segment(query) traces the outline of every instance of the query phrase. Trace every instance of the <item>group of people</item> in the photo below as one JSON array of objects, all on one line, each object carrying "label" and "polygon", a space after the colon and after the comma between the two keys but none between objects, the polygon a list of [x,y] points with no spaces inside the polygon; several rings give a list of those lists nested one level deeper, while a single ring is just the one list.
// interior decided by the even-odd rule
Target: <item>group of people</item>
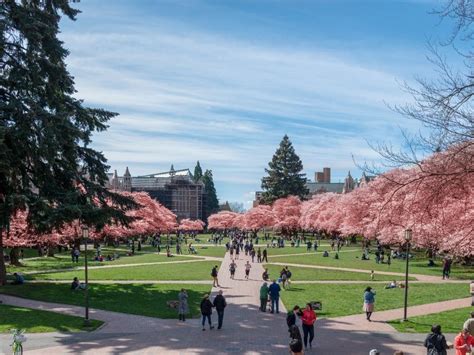
[{"label": "group of people", "polygon": [[[305,308],[301,309],[298,305],[294,306],[292,311],[289,312],[286,319],[289,333],[290,333],[290,349],[292,352],[297,354],[302,352],[303,343],[305,349],[312,348],[312,343],[314,339],[314,324],[317,318],[316,314],[311,303],[307,303]],[[300,329],[303,331],[303,338],[302,340]]]},{"label": "group of people", "polygon": [[[212,302],[208,293],[204,296],[200,303],[200,308],[202,324],[202,330],[205,331],[206,330],[205,325],[207,320],[210,330],[214,329],[212,318],[213,308],[215,308],[217,313],[218,317],[217,329],[220,330],[223,325],[224,313],[227,303],[222,290],[219,290],[218,294],[214,298]],[[185,322],[187,315],[189,312],[188,299],[188,295],[186,289],[181,289],[178,295],[178,311],[179,321]]]},{"label": "group of people", "polygon": [[[474,312],[471,312],[470,317],[463,325],[461,332],[455,337],[453,345],[457,355],[465,355],[470,354],[474,349]],[[427,336],[424,342],[424,345],[427,349],[427,355],[446,355],[449,347],[445,337],[442,333],[440,325],[433,325],[431,329],[431,333]]]}]

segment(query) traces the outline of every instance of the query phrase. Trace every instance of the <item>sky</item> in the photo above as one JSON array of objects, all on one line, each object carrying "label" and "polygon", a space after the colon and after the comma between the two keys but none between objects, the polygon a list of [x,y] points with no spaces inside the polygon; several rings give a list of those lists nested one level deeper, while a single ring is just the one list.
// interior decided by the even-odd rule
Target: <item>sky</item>
[{"label": "sky", "polygon": [[389,106],[409,102],[410,98],[401,88],[401,82],[412,83],[415,77],[434,75],[427,59],[427,40],[434,40],[446,32],[445,24],[429,11],[439,6],[438,1],[420,0],[403,1],[389,0],[312,0],[161,0],[82,0],[76,7],[82,11],[75,22],[62,19],[60,36],[70,53],[66,63],[76,82],[77,96],[90,106],[104,108],[120,114],[110,122],[108,131],[94,135],[93,146],[104,153],[112,169],[122,174],[128,165],[132,176],[168,171],[172,163],[176,169],[193,169],[198,159],[204,169],[212,169],[220,202],[242,202],[249,207],[265,173],[265,169],[283,136],[287,133],[303,163],[306,176],[313,180],[315,172],[327,166],[332,168],[332,182],[342,181],[349,171],[357,178],[361,173],[357,165],[366,162],[378,164],[381,158],[369,145],[386,141],[396,146],[401,144],[401,128],[415,133],[420,126],[392,111]]}]

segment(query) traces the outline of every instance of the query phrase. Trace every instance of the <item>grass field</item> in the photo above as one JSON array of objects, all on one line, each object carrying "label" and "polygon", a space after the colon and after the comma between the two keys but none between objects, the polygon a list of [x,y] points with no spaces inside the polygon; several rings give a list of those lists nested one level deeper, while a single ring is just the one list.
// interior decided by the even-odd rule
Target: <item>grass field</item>
[{"label": "grass field", "polygon": [[103,322],[96,320],[90,320],[90,327],[86,328],[83,327],[84,318],[82,318],[45,311],[26,308],[9,306],[0,304],[0,332],[4,333],[8,332],[12,329],[24,329],[28,333],[52,332],[56,331],[61,332],[74,332],[87,330],[88,331],[97,329]]},{"label": "grass field", "polygon": [[[25,266],[16,267],[11,266],[7,268],[8,273],[18,272],[22,273],[36,271],[48,271],[75,268],[84,266],[83,259],[78,263],[72,263],[69,256],[60,255],[53,257],[46,257],[30,259],[25,259],[23,263]],[[89,260],[89,266],[94,266],[121,265],[126,264],[149,263],[157,262],[176,261],[189,260],[189,258],[178,256],[169,259],[165,254],[137,254],[133,256],[126,256],[124,253],[118,260],[98,262]]]},{"label": "grass field", "polygon": [[[209,293],[211,289],[211,285],[191,285],[169,284],[150,285],[142,284],[112,285],[96,284],[91,284],[89,293],[90,297],[90,307],[99,309],[162,318],[173,318],[177,317],[177,311],[167,307],[166,301],[173,300],[177,300],[177,295],[181,288],[185,288],[188,292],[189,299],[188,302],[191,315],[195,317],[199,315],[199,304],[204,294]],[[84,305],[84,295],[82,291],[71,291],[68,284],[27,284],[20,286],[13,286],[9,285],[0,287],[0,293],[8,294],[37,300],[82,306]]]},{"label": "grass field", "polygon": [[[343,249],[339,254],[339,259],[334,258],[335,252],[329,251],[329,257],[323,257],[322,254],[325,248],[321,248],[317,253],[305,253],[300,256],[272,257],[273,254],[270,253],[269,262],[289,263],[309,265],[323,265],[347,268],[353,268],[366,270],[385,271],[405,273],[405,260],[392,259],[391,265],[375,263],[373,255],[370,260],[360,260],[361,254],[360,249]],[[432,275],[441,277],[442,273],[442,269],[439,261],[436,262],[437,266],[431,267],[427,267],[427,260],[424,258],[410,260],[409,268],[410,273]],[[470,279],[474,273],[474,267],[454,265],[453,264],[451,278]]]},{"label": "grass field", "polygon": [[465,321],[470,317],[470,313],[474,311],[474,307],[468,307],[459,309],[453,310],[422,316],[412,317],[406,322],[401,322],[398,320],[389,322],[392,326],[400,332],[409,333],[429,333],[432,325],[437,324],[441,325],[443,333],[459,333]]},{"label": "grass field", "polygon": [[[93,269],[89,270],[89,281],[100,280],[207,280],[211,279],[210,275],[212,267],[220,263],[212,261],[200,261],[192,259],[193,261],[189,263],[180,263],[148,265],[130,267],[105,268]],[[30,275],[26,275],[26,279],[47,280],[71,280],[76,276],[82,276],[84,271],[68,271],[64,272],[58,272]]]},{"label": "grass field", "polygon": [[[302,267],[291,267],[289,268],[292,273],[291,279],[294,281],[303,281],[334,280],[353,280],[370,282],[370,272],[363,273],[332,270],[328,270]],[[265,267],[269,268],[270,278],[278,278],[283,267],[279,265],[266,264]],[[382,275],[375,273],[375,277],[374,281],[386,281],[399,280],[403,280],[404,276],[398,276]]]},{"label": "grass field", "polygon": [[[334,317],[362,313],[363,299],[363,295],[366,285],[350,284],[298,284],[292,286],[291,290],[284,291],[280,294],[287,309],[291,309],[295,305],[303,306],[310,301],[321,301],[323,305],[322,311],[318,311],[318,316],[325,317]],[[450,284],[423,284],[412,284],[409,289],[409,306],[417,305],[453,299],[468,297],[469,293],[468,285]],[[376,296],[375,311],[378,311],[403,307],[404,301],[404,289],[385,289],[380,285],[372,285],[377,294]],[[368,287],[371,282],[367,282]]]}]

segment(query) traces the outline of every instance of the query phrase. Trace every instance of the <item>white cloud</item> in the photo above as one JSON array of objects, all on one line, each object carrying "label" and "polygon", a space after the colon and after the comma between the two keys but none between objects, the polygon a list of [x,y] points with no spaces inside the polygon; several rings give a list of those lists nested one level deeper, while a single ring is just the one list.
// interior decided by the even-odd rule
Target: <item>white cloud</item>
[{"label": "white cloud", "polygon": [[[365,158],[376,158],[364,140],[395,137],[396,125],[411,126],[386,108],[384,102],[401,103],[407,100],[396,84],[397,73],[373,68],[348,55],[319,48],[297,49],[287,45],[259,45],[202,32],[184,33],[176,29],[176,24],[165,22],[158,25],[137,23],[133,25],[116,23],[113,33],[98,29],[66,31],[61,36],[72,53],[67,63],[76,80],[79,97],[85,99],[86,103],[116,110],[122,114],[112,121],[109,132],[96,135],[95,145],[104,152],[111,165],[121,169],[128,164],[136,174],[151,172],[142,170],[168,166],[172,163],[191,168],[196,160],[206,161],[207,167],[213,169],[216,181],[242,190],[252,184],[258,189],[263,171],[284,133],[290,135],[309,175],[323,166],[331,166],[342,171],[353,167],[352,154]],[[242,193],[239,197],[248,204],[249,198]]]}]

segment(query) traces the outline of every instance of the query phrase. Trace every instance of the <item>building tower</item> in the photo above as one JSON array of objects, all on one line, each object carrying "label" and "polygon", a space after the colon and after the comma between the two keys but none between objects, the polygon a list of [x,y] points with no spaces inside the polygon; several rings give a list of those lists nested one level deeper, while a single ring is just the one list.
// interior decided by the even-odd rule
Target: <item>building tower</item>
[{"label": "building tower", "polygon": [[347,176],[345,179],[342,193],[348,193],[354,190],[355,188],[355,182],[351,175],[350,171],[349,171]]},{"label": "building tower", "polygon": [[115,170],[111,181],[111,188],[114,190],[120,190],[120,184],[117,172],[117,170]]},{"label": "building tower", "polygon": [[328,167],[324,167],[323,170],[323,175],[324,183],[331,183],[331,169]]},{"label": "building tower", "polygon": [[132,188],[132,178],[128,168],[127,166],[123,177],[122,188],[123,191],[131,192]]},{"label": "building tower", "polygon": [[174,177],[176,173],[174,167],[174,166],[172,163],[169,173],[170,177]]}]

